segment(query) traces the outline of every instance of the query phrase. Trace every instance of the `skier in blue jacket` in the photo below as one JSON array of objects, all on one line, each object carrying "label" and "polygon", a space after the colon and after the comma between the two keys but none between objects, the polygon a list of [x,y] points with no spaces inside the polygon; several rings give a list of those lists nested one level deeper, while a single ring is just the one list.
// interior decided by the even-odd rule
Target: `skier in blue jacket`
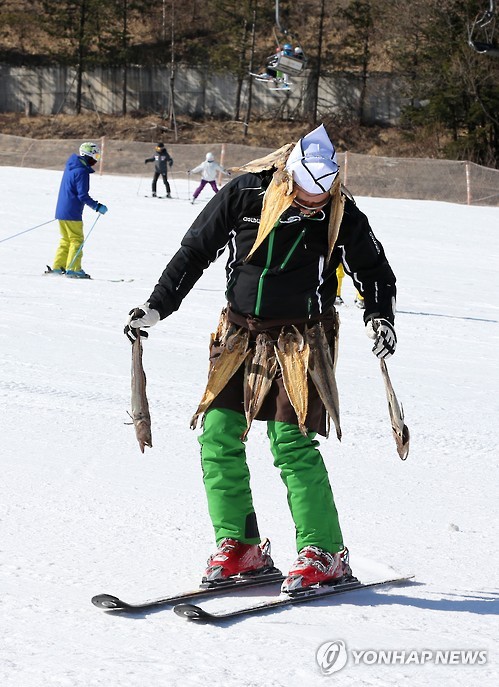
[{"label": "skier in blue jacket", "polygon": [[52,268],[48,267],[47,273],[65,275],[72,278],[91,278],[81,267],[82,257],[81,247],[84,241],[82,214],[84,206],[87,205],[100,214],[105,214],[108,209],[105,205],[93,199],[89,194],[89,176],[94,171],[92,168],[100,158],[100,151],[98,146],[91,142],[84,142],[79,149],[79,155],[72,154],[67,161],[60,187],[56,209],[56,218],[59,222],[61,238],[54,260]]}]

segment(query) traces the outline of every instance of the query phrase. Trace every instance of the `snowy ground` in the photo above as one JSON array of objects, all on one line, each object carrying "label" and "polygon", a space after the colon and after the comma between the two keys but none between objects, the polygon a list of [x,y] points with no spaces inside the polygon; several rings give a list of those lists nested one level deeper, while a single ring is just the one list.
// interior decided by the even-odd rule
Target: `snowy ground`
[{"label": "snowy ground", "polygon": [[[176,314],[153,329],[144,351],[155,446],[141,455],[126,413],[129,406],[130,346],[121,331],[127,311],[145,301],[187,227],[212,194],[208,187],[195,207],[188,202],[187,181],[175,182],[172,200],[148,200],[149,179],[93,175],[92,195],[110,208],[89,236],[83,264],[93,282],[42,276],[46,263],[51,263],[59,237],[55,222],[0,243],[0,379],[2,443],[0,521],[1,686],[24,687],[298,686],[307,685],[472,685],[498,685],[498,478],[499,210],[422,201],[359,199],[399,278],[398,351],[388,366],[412,436],[409,459],[401,463],[392,438],[381,376],[346,277],[338,370],[344,438],[341,445],[333,438],[322,443],[355,573],[366,581],[388,573],[414,573],[416,582],[410,586],[358,593],[218,626],[199,626],[180,619],[169,609],[133,618],[107,614],[90,605],[92,595],[108,591],[134,601],[195,587],[214,544],[201,481],[197,435],[188,425],[205,385],[208,339],[224,301],[223,259],[210,268]],[[260,530],[272,540],[275,563],[285,570],[295,557],[294,534],[283,488],[268,451],[262,425],[252,427],[248,449]],[[0,240],[52,219],[60,172],[0,167],[2,198]],[[424,664],[368,665],[372,658],[355,665],[353,650],[487,650],[486,665],[435,665],[435,657]],[[349,653],[347,666],[334,675],[323,675],[315,660],[319,645],[344,640]],[[208,608],[236,607],[242,597],[206,602]],[[85,210],[87,233],[97,216]]]}]

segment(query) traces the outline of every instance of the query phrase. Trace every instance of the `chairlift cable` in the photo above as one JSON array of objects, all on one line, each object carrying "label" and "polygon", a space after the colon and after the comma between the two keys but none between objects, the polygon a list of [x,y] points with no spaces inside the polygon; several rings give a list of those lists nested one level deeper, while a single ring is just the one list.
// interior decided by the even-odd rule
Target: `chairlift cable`
[{"label": "chairlift cable", "polygon": [[279,4],[279,0],[275,0],[275,22],[277,27],[282,34],[286,36],[288,33],[287,29],[285,29],[281,26],[280,19]]}]

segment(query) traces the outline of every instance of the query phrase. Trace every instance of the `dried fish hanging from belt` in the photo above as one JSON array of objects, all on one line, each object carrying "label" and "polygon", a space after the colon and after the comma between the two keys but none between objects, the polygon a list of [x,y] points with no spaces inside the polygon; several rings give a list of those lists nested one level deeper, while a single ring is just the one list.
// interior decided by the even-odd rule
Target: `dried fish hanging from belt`
[{"label": "dried fish hanging from belt", "polygon": [[308,407],[308,380],[307,375],[310,350],[309,346],[297,328],[293,326],[291,331],[281,330],[275,350],[282,373],[284,386],[291,404],[296,412],[299,428],[303,435],[307,436],[307,430],[305,423]]},{"label": "dried fish hanging from belt", "polygon": [[[331,353],[331,349],[326,337],[322,323],[318,323],[310,328],[306,327],[305,332],[305,337],[310,349],[310,353],[308,367],[308,372],[316,388],[328,414],[332,419],[335,426],[337,438],[340,440],[342,435],[340,424],[339,409],[339,396],[335,376],[334,363]],[[337,325],[335,330],[338,331]]]},{"label": "dried fish hanging from belt", "polygon": [[258,413],[266,396],[270,389],[277,371],[277,361],[275,353],[274,344],[270,336],[267,333],[263,332],[256,337],[255,350],[253,357],[246,358],[244,381],[244,407],[247,423],[247,427],[241,438],[246,439],[253,420]]},{"label": "dried fish hanging from belt", "polygon": [[[335,379],[335,364],[323,325],[319,323],[311,327],[306,327],[304,335],[294,326],[283,327],[276,343],[266,331],[257,335],[254,347],[249,347],[249,331],[230,323],[224,308],[216,332],[211,335],[210,350],[215,346],[221,347],[221,353],[210,365],[207,385],[202,399],[191,421],[191,429],[196,427],[199,416],[207,410],[213,401],[244,362],[244,410],[247,422],[247,427],[241,438],[246,439],[253,420],[258,414],[275,378],[278,368],[282,371],[284,389],[297,416],[300,432],[307,434],[306,420],[308,409],[308,376],[309,374],[329,415],[334,421],[337,437],[341,439],[338,392]],[[338,319],[335,324],[335,347],[337,343]]]},{"label": "dried fish hanging from belt", "polygon": [[237,329],[234,325],[228,323],[225,311],[223,311],[216,334],[211,336],[210,349],[219,342],[221,346],[221,352],[219,356],[210,366],[206,388],[200,403],[189,424],[192,429],[196,427],[199,416],[207,410],[215,398],[223,389],[251,352],[248,348],[249,340],[249,331],[242,328]]}]

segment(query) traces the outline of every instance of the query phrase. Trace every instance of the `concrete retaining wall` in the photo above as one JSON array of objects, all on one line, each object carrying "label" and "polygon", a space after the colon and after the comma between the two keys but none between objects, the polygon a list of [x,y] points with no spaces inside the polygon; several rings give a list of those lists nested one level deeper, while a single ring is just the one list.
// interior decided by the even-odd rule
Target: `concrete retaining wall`
[{"label": "concrete retaining wall", "polygon": [[[74,113],[76,97],[76,71],[68,66],[39,67],[22,67],[0,64],[0,112],[18,112],[29,111],[34,114]],[[174,101],[176,113],[197,116],[233,116],[235,112],[237,81],[231,73],[178,67],[175,74]],[[149,111],[164,113],[170,111],[170,68],[131,66],[127,72],[127,111]],[[291,91],[272,91],[267,83],[253,81],[252,98],[252,114],[271,116],[279,112],[281,117],[303,116],[307,109],[307,90],[309,83],[309,74],[306,70],[304,76],[292,77]],[[82,105],[85,109],[106,114],[118,114],[122,113],[123,85],[123,70],[116,68],[97,68],[83,75]],[[342,112],[357,117],[361,86],[360,80],[352,75],[339,74],[320,79],[318,110],[320,115]],[[397,83],[393,78],[385,75],[374,75],[369,79],[365,116],[369,123],[392,124],[397,122],[400,112],[400,100]],[[242,114],[247,107],[248,85],[245,81],[242,93]]]}]

